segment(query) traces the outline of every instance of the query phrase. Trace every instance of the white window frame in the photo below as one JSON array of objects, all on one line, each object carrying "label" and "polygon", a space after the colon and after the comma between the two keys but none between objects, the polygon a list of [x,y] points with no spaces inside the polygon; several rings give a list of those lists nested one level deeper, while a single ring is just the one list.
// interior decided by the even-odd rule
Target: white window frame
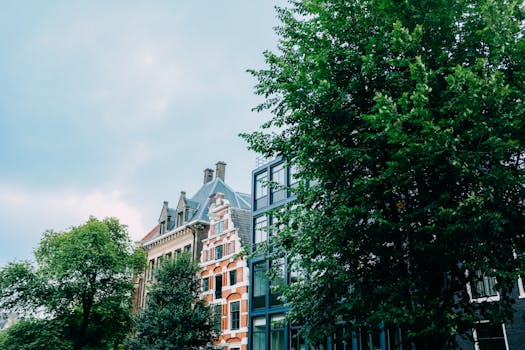
[{"label": "white window frame", "polygon": [[519,299],[521,299],[525,298],[525,290],[522,277],[520,276],[518,279],[518,295]]},{"label": "white window frame", "polygon": [[[239,331],[241,328],[241,300],[233,300],[228,303],[229,319],[229,329],[233,331]],[[238,315],[239,313],[238,324],[238,328],[234,329],[232,327],[233,318],[232,315],[232,307],[231,307],[233,303],[237,303],[239,304],[239,308]]]},{"label": "white window frame", "polygon": [[[472,331],[474,343],[474,349],[476,350],[480,350],[479,343],[477,335],[477,332],[475,328],[473,328]],[[501,323],[501,324],[506,350],[510,350],[509,349],[508,341],[506,333],[506,328],[504,323]],[[477,323],[489,323],[489,321],[487,320],[482,320]]]},{"label": "white window frame", "polygon": [[[497,294],[493,296],[490,296],[475,298],[473,296],[471,284],[470,282],[467,282],[466,289],[467,287],[467,292],[469,296],[470,300],[470,302],[478,303],[485,302],[493,302],[498,301],[500,300],[500,296],[499,291],[496,291]],[[467,270],[467,274],[469,273]],[[496,282],[497,284],[497,279]]]}]

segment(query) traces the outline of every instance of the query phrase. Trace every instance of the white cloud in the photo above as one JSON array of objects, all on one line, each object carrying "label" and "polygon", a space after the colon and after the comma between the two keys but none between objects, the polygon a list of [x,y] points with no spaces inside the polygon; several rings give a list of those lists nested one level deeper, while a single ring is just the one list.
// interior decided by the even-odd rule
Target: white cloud
[{"label": "white cloud", "polygon": [[126,201],[122,192],[117,189],[109,191],[93,190],[87,191],[39,190],[9,186],[4,184],[0,184],[0,217],[2,221],[12,227],[25,227],[25,235],[36,242],[46,229],[61,230],[84,223],[91,215],[101,219],[105,217],[117,217],[121,223],[126,224],[132,240],[136,240],[142,237],[146,231],[141,212],[138,208]]}]

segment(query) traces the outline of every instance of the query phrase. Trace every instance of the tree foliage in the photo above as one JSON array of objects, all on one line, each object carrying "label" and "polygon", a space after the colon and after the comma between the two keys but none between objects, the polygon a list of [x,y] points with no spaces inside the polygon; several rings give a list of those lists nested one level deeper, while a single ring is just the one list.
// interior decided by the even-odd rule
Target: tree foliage
[{"label": "tree foliage", "polygon": [[146,308],[138,316],[135,334],[127,340],[127,348],[135,350],[147,349],[168,350],[192,350],[213,349],[213,342],[218,334],[214,326],[211,310],[199,296],[198,264],[192,260],[190,254],[183,254],[172,260],[164,260],[155,274],[156,281],[148,292]]},{"label": "tree foliage", "polygon": [[59,324],[54,320],[29,319],[31,320],[23,320],[19,321],[5,330],[0,332],[0,349],[7,350],[47,350],[51,349],[58,350],[68,350],[73,348],[73,342],[63,334],[64,329],[62,324]]},{"label": "tree foliage", "polygon": [[[525,251],[524,218],[525,47],[522,3],[517,1],[471,0],[456,1],[394,0],[292,0],[287,8],[279,9],[279,52],[265,52],[267,68],[251,73],[257,78],[256,93],[267,98],[256,110],[270,110],[274,115],[259,131],[243,135],[252,149],[266,156],[281,156],[296,168],[302,183],[295,191],[298,196],[293,208],[281,215],[291,225],[272,238],[272,255],[285,255],[309,277],[291,286],[284,295],[292,308],[291,317],[303,323],[306,334],[313,340],[333,333],[336,321],[359,327],[381,325],[401,327],[416,341],[438,342],[470,330],[477,319],[484,318],[500,321],[512,317],[512,291],[519,273],[523,273],[523,261],[512,254]],[[465,285],[477,276],[496,276],[501,303],[471,303]]]},{"label": "tree foliage", "polygon": [[100,221],[92,217],[86,223],[63,232],[49,231],[45,232],[39,246],[35,251],[36,266],[26,262],[9,264],[0,271],[0,308],[16,312],[20,315],[35,316],[46,320],[24,322],[19,327],[55,329],[48,324],[58,325],[57,336],[63,336],[65,341],[72,342],[72,349],[110,348],[121,342],[129,330],[131,319],[130,315],[133,272],[140,270],[145,260],[142,252],[134,249],[127,233],[126,227],[113,218],[108,218]]}]

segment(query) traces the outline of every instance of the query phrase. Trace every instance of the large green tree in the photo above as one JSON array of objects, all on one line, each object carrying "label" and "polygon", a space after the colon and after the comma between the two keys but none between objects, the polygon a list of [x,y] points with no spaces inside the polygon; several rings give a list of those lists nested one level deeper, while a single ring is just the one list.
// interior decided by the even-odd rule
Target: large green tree
[{"label": "large green tree", "polygon": [[[121,343],[128,331],[131,323],[131,296],[133,291],[132,274],[142,268],[145,260],[143,252],[135,249],[130,240],[125,226],[119,223],[117,219],[109,218],[98,220],[92,217],[86,223],[63,232],[49,231],[45,232],[39,246],[35,251],[36,265],[26,262],[9,264],[0,271],[0,308],[17,312],[19,316],[35,316],[41,319],[24,321],[17,329],[47,330],[43,332],[31,332],[45,338],[48,330],[52,330],[52,335],[72,344],[72,349],[106,349],[114,347]],[[45,343],[45,339],[36,339],[33,343]],[[7,335],[16,333],[10,331]]]},{"label": "large green tree", "polygon": [[214,349],[213,342],[218,334],[214,326],[214,321],[211,309],[199,296],[200,286],[197,272],[199,268],[198,264],[192,260],[190,254],[183,254],[172,260],[164,260],[161,266],[155,273],[155,282],[148,291],[146,307],[138,316],[136,324],[136,331],[127,339],[127,347],[131,350],[195,350]]},{"label": "large green tree", "polygon": [[[270,246],[273,257],[287,256],[307,277],[291,285],[284,295],[292,309],[291,317],[304,324],[304,331],[312,341],[333,333],[337,322],[358,328],[382,324],[403,329],[418,345],[439,348],[458,333],[468,333],[478,319],[507,320],[512,316],[512,290],[524,265],[519,253],[525,251],[524,183],[525,131],[525,46],[522,2],[506,0],[403,0],[291,0],[287,8],[279,9],[279,51],[265,53],[267,68],[251,72],[258,80],[255,92],[266,99],[256,110],[270,110],[274,116],[258,131],[244,135],[252,149],[266,156],[281,156],[293,166],[302,184],[297,187],[295,206],[280,216],[291,225],[272,237]],[[485,276],[495,276],[501,301],[497,303],[472,303],[466,288],[468,282],[472,288]]]}]

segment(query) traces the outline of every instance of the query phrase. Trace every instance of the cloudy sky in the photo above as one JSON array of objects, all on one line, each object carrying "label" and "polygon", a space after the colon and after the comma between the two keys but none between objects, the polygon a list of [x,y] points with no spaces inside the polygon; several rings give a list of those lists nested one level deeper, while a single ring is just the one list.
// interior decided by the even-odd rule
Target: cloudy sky
[{"label": "cloudy sky", "polygon": [[250,111],[261,99],[253,94],[254,80],[245,70],[264,67],[263,50],[275,50],[277,38],[272,28],[277,24],[274,5],[284,5],[284,0],[260,0],[70,1],[66,0],[40,1],[4,1],[0,15],[0,266],[9,261],[30,259],[45,229],[61,230],[84,223],[91,214],[97,217],[115,216],[128,225],[131,237],[137,240],[155,225],[164,199],[175,205],[181,189],[192,195],[202,184],[203,170],[221,160],[227,163],[226,182],[238,191],[250,192],[250,171],[254,168],[256,155],[246,150],[246,143],[237,136],[239,132],[254,130],[267,116]]}]

